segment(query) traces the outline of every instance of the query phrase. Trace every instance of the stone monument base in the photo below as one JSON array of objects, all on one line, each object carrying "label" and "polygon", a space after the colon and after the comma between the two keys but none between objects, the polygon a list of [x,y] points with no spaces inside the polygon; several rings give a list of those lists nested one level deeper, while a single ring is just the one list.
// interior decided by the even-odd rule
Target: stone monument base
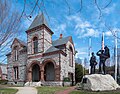
[{"label": "stone monument base", "polygon": [[93,74],[91,75],[85,75],[82,80],[83,88],[84,89],[86,90],[99,91],[114,90],[116,90],[118,88],[120,88],[120,87],[116,82],[111,75],[107,74],[106,75],[100,74]]}]

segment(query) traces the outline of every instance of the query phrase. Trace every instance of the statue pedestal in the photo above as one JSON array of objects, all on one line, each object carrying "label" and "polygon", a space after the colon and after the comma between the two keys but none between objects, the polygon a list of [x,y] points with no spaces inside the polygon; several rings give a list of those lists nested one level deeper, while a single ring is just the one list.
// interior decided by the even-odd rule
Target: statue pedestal
[{"label": "statue pedestal", "polygon": [[91,75],[85,75],[82,80],[83,85],[83,89],[87,90],[98,91],[112,90],[116,90],[118,88],[120,88],[120,87],[116,82],[111,75],[107,74],[106,75],[98,74],[93,74]]}]

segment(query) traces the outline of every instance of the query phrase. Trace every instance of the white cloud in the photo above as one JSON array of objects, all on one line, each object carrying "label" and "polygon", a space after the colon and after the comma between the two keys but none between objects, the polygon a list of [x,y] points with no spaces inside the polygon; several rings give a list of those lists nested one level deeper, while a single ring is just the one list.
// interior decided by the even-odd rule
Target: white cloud
[{"label": "white cloud", "polygon": [[81,52],[77,54],[81,55],[87,55],[89,53],[85,52]]},{"label": "white cloud", "polygon": [[[110,37],[113,36],[113,34],[115,34],[115,32],[117,32],[117,34],[119,36],[120,29],[119,28],[113,28],[111,33],[111,31],[107,31],[105,32],[105,36]],[[114,33],[112,34],[112,33]]]},{"label": "white cloud", "polygon": [[107,31],[106,33],[105,31],[105,36],[109,36],[108,37],[112,36],[112,35],[111,31]]},{"label": "white cloud", "polygon": [[83,22],[81,21],[79,25],[78,23],[75,27],[76,29],[79,28],[84,28],[82,29],[86,28],[91,27],[91,24],[88,22],[87,21]]},{"label": "white cloud", "polygon": [[55,18],[51,17],[51,19],[49,23],[50,27],[53,31],[55,36],[58,37],[60,37],[58,36],[62,33],[64,36],[66,33],[67,24],[65,23],[60,23],[58,22],[60,21]]},{"label": "white cloud", "polygon": [[75,26],[75,30],[74,28],[75,34],[79,37],[77,38],[82,38],[91,36],[94,37],[98,37],[100,33],[99,34],[98,30],[95,29],[95,26],[88,21],[81,18],[80,15],[71,15],[73,16],[69,16],[67,17],[68,21],[72,22],[70,23],[75,23],[73,25]]},{"label": "white cloud", "polygon": [[57,25],[56,24],[53,28],[53,32],[54,31],[56,36],[60,36],[58,35],[62,33],[63,35],[66,31],[66,24],[64,22],[63,24]]},{"label": "white cloud", "polygon": [[81,22],[81,19],[79,15],[72,15],[70,16],[65,17],[68,18],[66,19],[70,21]]},{"label": "white cloud", "polygon": [[98,37],[100,33],[98,31],[91,28],[89,29],[90,28],[85,29],[88,31],[81,37],[88,37],[90,36],[93,37],[91,36]]},{"label": "white cloud", "polygon": [[76,48],[76,49],[78,53],[76,54],[76,58],[78,58],[78,57],[82,59],[83,59],[88,56],[88,48],[86,47],[83,48],[83,47],[79,48]]},{"label": "white cloud", "polygon": [[108,7],[103,10],[103,13],[108,14],[109,14],[115,10],[116,6],[115,2],[111,7]]}]

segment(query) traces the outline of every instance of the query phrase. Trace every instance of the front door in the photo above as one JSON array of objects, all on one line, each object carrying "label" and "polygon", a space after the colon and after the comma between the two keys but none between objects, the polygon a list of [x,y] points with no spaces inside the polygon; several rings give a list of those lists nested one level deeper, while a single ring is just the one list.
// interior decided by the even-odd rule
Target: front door
[{"label": "front door", "polygon": [[40,81],[40,68],[38,64],[35,64],[32,68],[32,80],[33,82],[37,82]]},{"label": "front door", "polygon": [[45,81],[54,81],[55,79],[55,73],[54,66],[52,62],[50,62],[46,64],[45,67],[44,75]]}]

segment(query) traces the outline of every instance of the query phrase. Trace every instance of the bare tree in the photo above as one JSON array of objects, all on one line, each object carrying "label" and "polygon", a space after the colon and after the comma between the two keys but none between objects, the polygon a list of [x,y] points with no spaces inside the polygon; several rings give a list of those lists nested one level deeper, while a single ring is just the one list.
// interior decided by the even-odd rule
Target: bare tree
[{"label": "bare tree", "polygon": [[[45,13],[50,21],[50,18],[46,8],[45,3],[47,2],[55,4],[56,0],[50,0],[52,1],[46,0],[22,0],[22,4],[23,6],[22,10],[20,14],[16,11],[13,11],[12,6],[11,8],[12,4],[11,1],[14,1],[14,5],[16,1],[16,5],[18,2],[18,0],[0,0],[0,57],[3,56],[6,51],[6,46],[10,44],[18,30],[20,26],[20,21],[23,17],[28,19],[29,21],[32,16],[33,16],[35,12],[40,12],[40,11]],[[98,0],[93,0],[93,1],[99,12],[99,20],[102,16],[102,10],[103,10],[109,6],[112,2],[112,0],[108,0],[108,2],[105,6],[101,7],[100,8]],[[84,4],[84,0],[79,0],[80,6],[76,12],[76,13],[80,12],[81,13],[84,6],[85,6]],[[69,11],[69,15],[71,12],[71,8],[70,1],[66,0],[62,0],[66,3],[66,8],[67,6]],[[57,1],[58,3],[60,2],[58,1]],[[15,9],[15,4],[14,7]]]},{"label": "bare tree", "polygon": [[12,6],[10,1],[6,0],[0,0],[0,59],[1,57],[4,61],[5,58],[2,57],[5,56],[6,53],[8,53],[8,46],[11,42],[17,33],[19,29],[20,25],[20,17],[19,13],[15,10],[13,12]]}]

